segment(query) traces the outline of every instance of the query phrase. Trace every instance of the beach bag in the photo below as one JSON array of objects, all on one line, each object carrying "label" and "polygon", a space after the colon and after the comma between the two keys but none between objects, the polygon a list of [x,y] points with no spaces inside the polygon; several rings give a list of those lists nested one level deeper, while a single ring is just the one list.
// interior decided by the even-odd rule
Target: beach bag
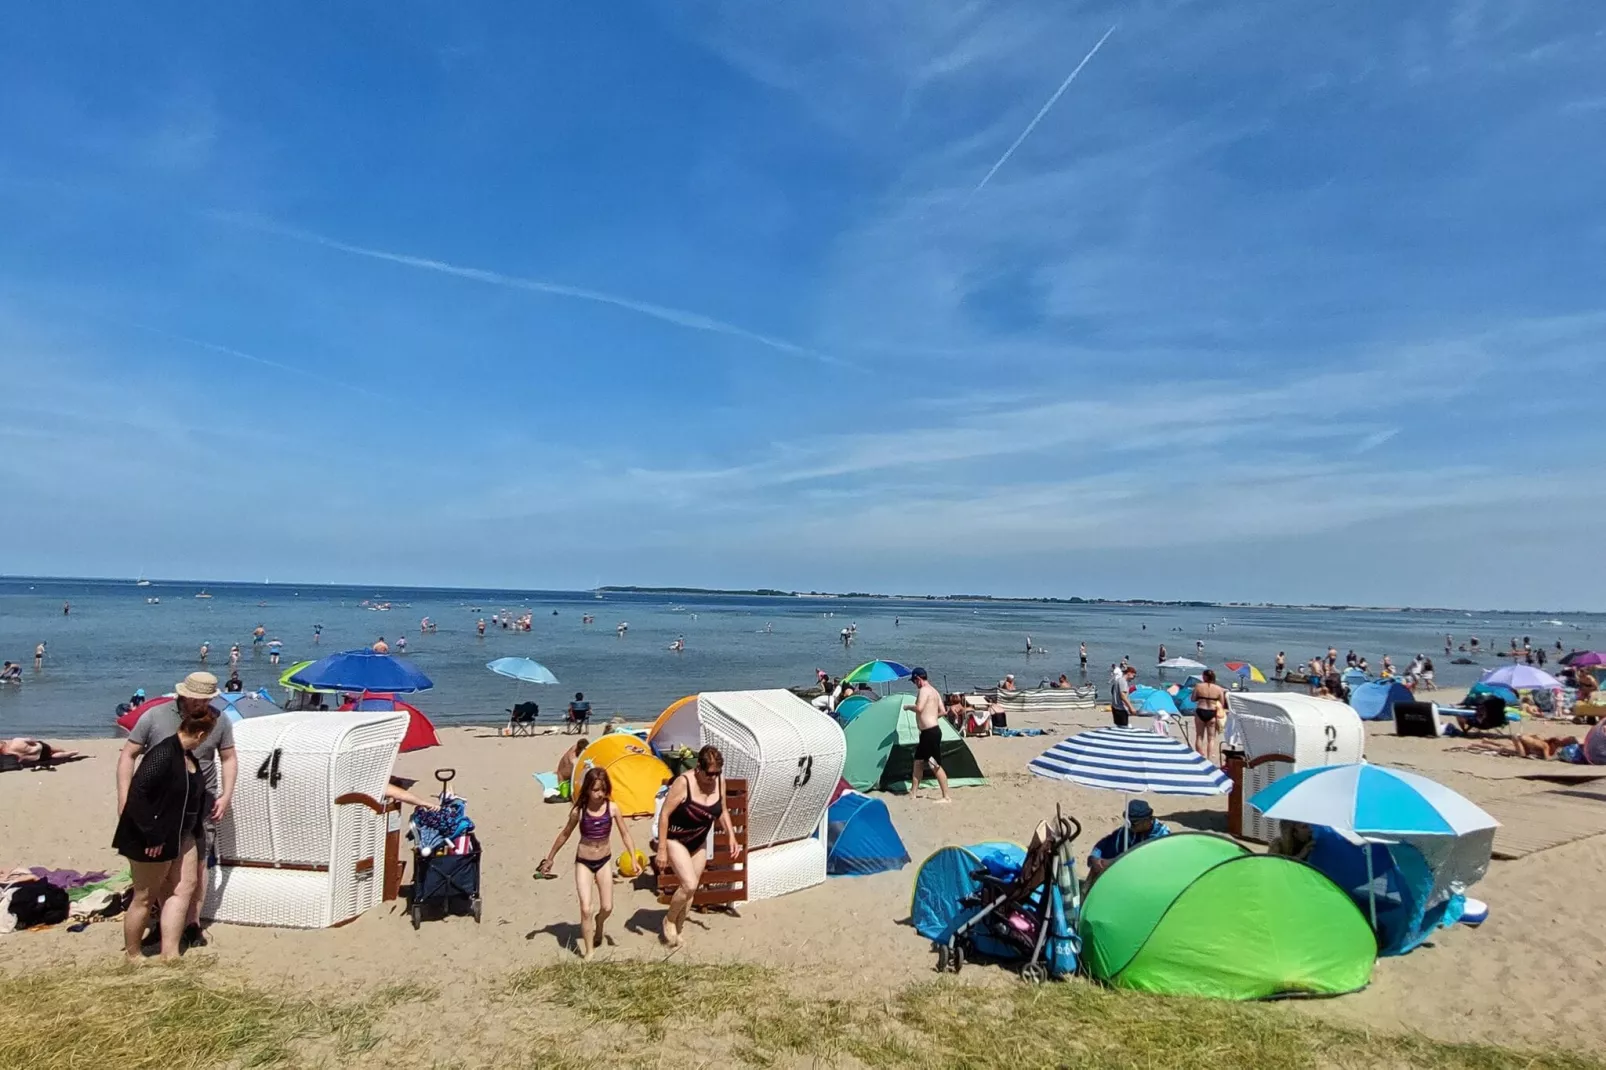
[{"label": "beach bag", "polygon": [[8,909],[16,917],[16,929],[21,930],[39,926],[56,925],[68,919],[70,906],[67,892],[45,881],[31,881],[17,886],[12,894]]}]

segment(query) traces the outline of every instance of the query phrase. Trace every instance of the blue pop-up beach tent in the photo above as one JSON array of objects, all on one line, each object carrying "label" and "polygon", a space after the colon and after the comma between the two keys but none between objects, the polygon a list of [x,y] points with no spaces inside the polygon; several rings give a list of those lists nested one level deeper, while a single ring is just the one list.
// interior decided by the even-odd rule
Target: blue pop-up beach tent
[{"label": "blue pop-up beach tent", "polygon": [[1393,718],[1395,704],[1399,702],[1413,702],[1414,697],[1411,691],[1398,681],[1386,679],[1364,684],[1352,690],[1349,704],[1363,720],[1387,720]]},{"label": "blue pop-up beach tent", "polygon": [[853,792],[846,792],[829,807],[827,822],[827,871],[832,876],[863,875],[901,868],[912,861],[891,820],[884,801]]}]

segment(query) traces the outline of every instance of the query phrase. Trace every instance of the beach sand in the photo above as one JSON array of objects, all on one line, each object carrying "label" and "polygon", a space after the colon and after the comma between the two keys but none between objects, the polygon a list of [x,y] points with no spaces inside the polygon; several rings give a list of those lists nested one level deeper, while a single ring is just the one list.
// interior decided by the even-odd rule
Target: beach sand
[{"label": "beach sand", "polygon": [[[432,770],[451,765],[483,842],[484,924],[458,917],[413,930],[400,903],[387,904],[343,928],[310,932],[217,925],[210,930],[215,969],[263,985],[282,985],[300,991],[361,979],[372,981],[492,978],[532,964],[570,960],[578,929],[570,844],[559,858],[559,880],[536,881],[530,876],[564,819],[564,807],[542,804],[532,773],[551,768],[568,737],[502,738],[493,728],[442,730],[442,747],[400,757],[396,772],[417,779],[420,794],[433,787]],[[1471,892],[1491,905],[1491,917],[1479,930],[1457,925],[1407,957],[1380,960],[1369,989],[1344,998],[1283,1004],[1286,1011],[1386,1029],[1412,1029],[1445,1039],[1565,1043],[1606,1050],[1606,1022],[1593,1008],[1606,980],[1606,938],[1588,922],[1606,908],[1606,837],[1596,837],[1492,865],[1488,877]],[[740,917],[692,915],[682,959],[702,963],[741,961],[781,967],[811,994],[891,990],[930,978],[935,957],[906,923],[914,865],[901,871],[839,880],[780,899],[741,906]],[[972,740],[990,785],[954,791],[954,804],[884,796],[915,864],[941,845],[1028,838],[1035,823],[1061,805],[1085,825],[1079,855],[1121,820],[1122,796],[1030,776],[1025,764],[1061,735],[1109,722],[1098,710],[1045,720],[1054,737]],[[115,739],[83,743],[93,758],[48,772],[0,775],[0,864],[119,870],[122,862],[108,846],[114,825]],[[1422,771],[1486,805],[1555,786],[1516,778],[1558,766],[1458,752],[1450,740],[1397,739],[1381,725],[1371,725],[1366,754],[1373,761]],[[110,963],[120,954],[121,925],[101,923],[77,935],[58,929],[3,937],[6,970],[30,970],[61,962]],[[663,910],[649,893],[620,885],[604,958],[663,959],[656,933]],[[1174,827],[1225,831],[1227,800],[1149,796],[1159,817]],[[965,971],[972,982],[1018,983],[1004,970],[980,967]],[[634,828],[639,847],[650,835],[645,820]]]}]

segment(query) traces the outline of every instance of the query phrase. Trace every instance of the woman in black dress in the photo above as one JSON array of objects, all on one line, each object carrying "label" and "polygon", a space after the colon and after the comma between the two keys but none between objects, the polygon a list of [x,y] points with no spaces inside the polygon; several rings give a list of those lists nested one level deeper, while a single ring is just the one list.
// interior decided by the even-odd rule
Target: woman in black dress
[{"label": "woman in black dress", "polygon": [[124,918],[125,952],[130,961],[141,961],[141,941],[155,904],[160,897],[161,958],[176,961],[190,901],[199,892],[198,853],[194,847],[202,832],[207,799],[206,780],[191,752],[215,727],[218,714],[209,705],[198,712],[185,711],[177,733],[149,748],[133,775],[125,805],[121,813],[112,846],[130,862],[134,896]]}]

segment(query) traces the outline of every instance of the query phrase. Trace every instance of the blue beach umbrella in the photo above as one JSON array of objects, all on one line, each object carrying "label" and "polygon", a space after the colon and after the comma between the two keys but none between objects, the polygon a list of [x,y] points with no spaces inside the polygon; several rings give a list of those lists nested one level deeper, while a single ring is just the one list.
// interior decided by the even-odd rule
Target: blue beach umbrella
[{"label": "blue beach umbrella", "polygon": [[1289,820],[1329,827],[1350,839],[1391,839],[1407,836],[1434,835],[1458,836],[1499,826],[1497,821],[1485,811],[1451,789],[1416,773],[1363,763],[1318,767],[1283,777],[1254,795],[1249,802],[1268,819]]},{"label": "blue beach umbrella", "polygon": [[410,693],[427,690],[433,686],[432,681],[406,660],[387,654],[378,654],[366,649],[358,649],[333,654],[313,663],[290,677],[288,682],[304,687],[328,691]]},{"label": "blue beach umbrella", "polygon": [[[1394,842],[1410,836],[1460,836],[1497,827],[1500,823],[1476,805],[1450,789],[1418,774],[1364,763],[1319,767],[1284,777],[1254,795],[1248,802],[1268,818],[1328,827],[1352,842]],[[1376,894],[1371,850],[1366,852],[1371,923],[1377,929]]]},{"label": "blue beach umbrella", "polygon": [[494,673],[527,683],[538,684],[558,684],[558,680],[552,672],[536,661],[523,657],[504,657],[489,662],[486,667]]},{"label": "blue beach umbrella", "polygon": [[899,663],[880,660],[876,660],[860,665],[842,679],[849,683],[884,683],[906,678],[910,676],[911,670]]}]

